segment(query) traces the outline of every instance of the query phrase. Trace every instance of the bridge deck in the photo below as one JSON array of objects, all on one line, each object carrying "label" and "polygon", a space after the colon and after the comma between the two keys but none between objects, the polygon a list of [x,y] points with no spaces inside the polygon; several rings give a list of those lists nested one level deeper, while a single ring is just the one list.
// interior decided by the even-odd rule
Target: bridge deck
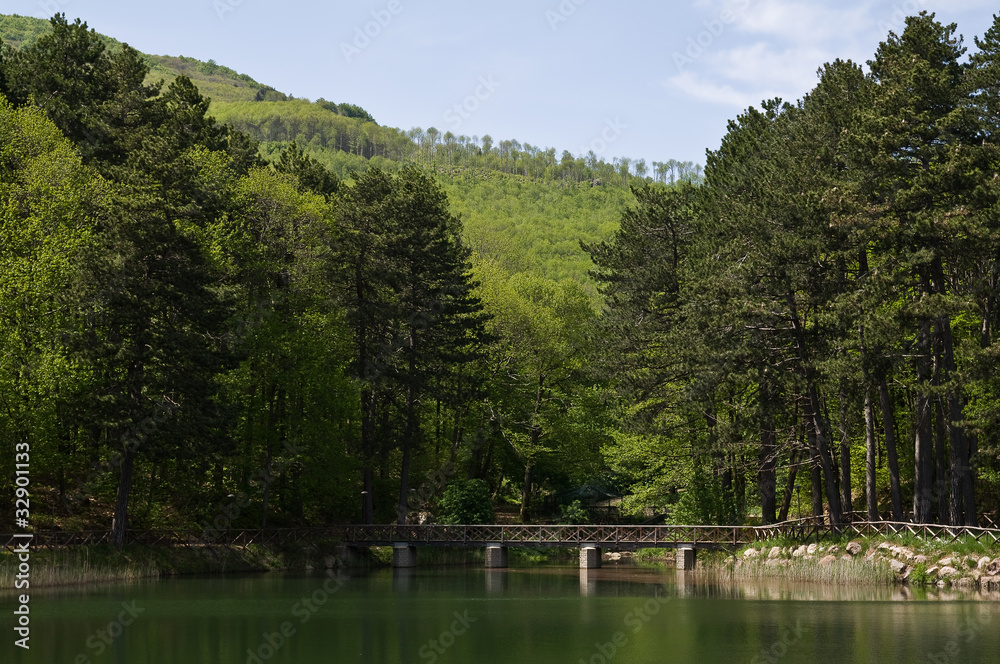
[{"label": "bridge deck", "polygon": [[557,526],[503,525],[449,526],[393,526],[353,526],[344,528],[340,539],[343,543],[368,546],[407,543],[424,546],[479,547],[490,543],[521,547],[576,547],[586,544],[593,544],[607,549],[675,548],[679,546],[709,547],[736,546],[753,542],[756,538],[751,527],[690,526]]},{"label": "bridge deck", "polygon": [[[585,544],[593,544],[605,549],[668,548],[691,546],[698,548],[735,547],[778,538],[787,538],[799,541],[820,540],[836,535],[869,537],[904,534],[947,542],[966,536],[988,544],[1000,543],[1000,529],[891,522],[858,522],[842,524],[839,534],[819,519],[805,519],[768,526],[641,526],[551,525],[423,525],[360,525],[264,530],[247,529],[207,530],[190,532],[163,530],[128,531],[127,541],[146,545],[198,547],[212,546],[245,547],[254,544],[294,545],[323,540],[331,540],[354,546],[374,546],[407,543],[420,546],[461,547],[479,547],[494,543],[518,547],[578,547]],[[45,549],[111,543],[110,531],[40,531],[31,535],[31,549]],[[2,534],[0,538],[0,550],[13,551],[15,546],[25,543],[24,535]]]}]

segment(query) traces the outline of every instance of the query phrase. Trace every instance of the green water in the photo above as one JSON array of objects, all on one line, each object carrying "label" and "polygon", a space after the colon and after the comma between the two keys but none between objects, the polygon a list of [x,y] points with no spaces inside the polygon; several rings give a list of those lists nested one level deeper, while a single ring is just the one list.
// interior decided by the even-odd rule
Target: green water
[{"label": "green water", "polygon": [[[622,568],[585,571],[548,568],[489,571],[471,568],[376,572],[329,579],[323,571],[307,575],[278,574],[248,577],[171,579],[113,588],[54,591],[32,594],[30,652],[15,648],[9,627],[0,649],[0,662],[171,664],[221,663],[382,664],[494,664],[718,662],[891,662],[1000,662],[1000,602],[983,600],[978,595],[917,594],[901,589],[866,589],[766,584],[723,584],[669,570]],[[11,596],[0,600],[12,606]]]}]

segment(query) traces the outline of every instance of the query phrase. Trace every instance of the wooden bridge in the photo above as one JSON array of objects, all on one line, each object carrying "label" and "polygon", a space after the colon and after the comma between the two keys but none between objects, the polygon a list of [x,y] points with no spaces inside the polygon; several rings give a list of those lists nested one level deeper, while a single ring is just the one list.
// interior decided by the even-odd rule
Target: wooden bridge
[{"label": "wooden bridge", "polygon": [[[393,546],[396,566],[412,566],[416,559],[416,547],[486,547],[488,567],[505,567],[508,547],[547,547],[580,548],[582,567],[599,566],[601,550],[634,550],[640,548],[671,548],[687,551],[703,548],[733,548],[763,541],[784,538],[803,542],[824,540],[834,536],[861,537],[904,535],[947,542],[967,537],[989,544],[1000,543],[1000,529],[994,528],[904,523],[885,521],[856,521],[841,525],[839,533],[821,518],[811,518],[764,526],[509,525],[348,525],[328,527],[260,530],[242,529],[192,531],[154,530],[133,530],[128,532],[127,542],[153,546],[246,548],[251,545],[295,546],[325,540],[351,548],[378,546]],[[10,551],[27,540],[32,550],[111,544],[110,531],[65,532],[61,531],[39,531],[28,540],[21,535],[0,535],[0,548]]]}]

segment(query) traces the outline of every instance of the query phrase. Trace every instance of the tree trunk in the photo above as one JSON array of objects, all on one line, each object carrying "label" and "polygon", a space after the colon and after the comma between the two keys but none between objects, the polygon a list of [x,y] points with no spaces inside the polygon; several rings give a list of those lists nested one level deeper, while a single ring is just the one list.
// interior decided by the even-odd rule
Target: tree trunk
[{"label": "tree trunk", "polygon": [[[932,508],[936,508],[938,521],[940,524],[960,525],[960,522],[956,522],[953,516],[959,508],[949,500],[950,494],[946,471],[946,458],[948,454],[947,429],[940,398],[935,398],[932,403],[934,419],[935,441],[935,479],[932,495]],[[955,492],[956,496],[961,495]]]},{"label": "tree trunk", "polygon": [[[943,367],[942,384],[948,384],[949,388],[946,395],[948,426],[952,451],[952,491],[959,495],[952,501],[957,504],[956,525],[962,523],[972,526],[977,524],[975,488],[973,484],[969,444],[964,425],[964,399],[960,386],[954,382],[957,371],[957,366],[954,355],[954,344],[950,316],[944,314],[935,321],[937,335],[940,340],[943,352]],[[943,266],[940,257],[936,257],[931,265],[933,281],[936,291],[942,294],[946,292]]]},{"label": "tree trunk", "polygon": [[786,485],[781,507],[778,516],[778,523],[783,522],[788,520],[788,516],[793,496],[799,461],[801,455],[798,450],[793,450],[789,459],[789,471],[786,480]]},{"label": "tree trunk", "polygon": [[929,323],[925,322],[921,324],[918,348],[919,359],[917,361],[918,393],[915,398],[915,424],[914,489],[913,510],[915,523],[924,524],[931,521],[931,501],[933,458],[932,412],[931,400],[926,391],[931,382],[931,367],[930,360],[932,352]]},{"label": "tree trunk", "polygon": [[[958,385],[952,385],[946,396],[948,421],[947,425],[950,435],[950,443],[952,451],[952,491],[957,494],[952,501],[957,508],[953,514],[955,525],[964,524],[968,526],[977,526],[977,513],[975,491],[972,476],[969,442],[963,423],[964,419],[964,399]],[[958,370],[954,356],[954,344],[949,317],[944,317],[938,321],[938,331],[942,340],[944,355],[945,377],[950,383]]]},{"label": "tree trunk", "polygon": [[890,496],[892,512],[892,520],[898,522],[903,521],[903,515],[901,495],[895,421],[892,402],[885,374],[883,372],[878,375],[878,386],[886,446],[886,457],[890,481]]},{"label": "tree trunk", "polygon": [[806,433],[808,444],[810,464],[812,517],[823,517],[825,513],[823,499],[823,482],[822,467],[818,451],[816,434],[808,414],[804,412],[804,429]]},{"label": "tree trunk", "polygon": [[878,442],[875,431],[875,416],[873,400],[871,395],[872,387],[866,377],[865,384],[864,405],[866,440],[866,477],[865,488],[868,520],[873,522],[881,520],[878,510],[876,475],[878,450]]},{"label": "tree trunk", "polygon": [[840,453],[841,496],[842,508],[845,513],[853,511],[852,496],[851,442],[848,415],[848,400],[846,392],[842,387],[840,395],[840,422],[841,430]]},{"label": "tree trunk", "polygon": [[[875,430],[876,426],[874,401],[872,395],[874,387],[869,370],[869,361],[863,324],[859,329],[859,337],[861,352],[861,366],[864,397],[865,437],[866,459],[866,473],[865,490],[868,521],[880,521],[880,516],[878,510],[877,487],[877,466],[879,451],[878,441]],[[862,273],[867,274],[867,251],[862,251],[861,256]]]},{"label": "tree trunk", "polygon": [[266,449],[265,466],[263,480],[264,485],[263,487],[262,504],[261,529],[266,528],[267,518],[269,507],[271,480],[272,458],[272,453],[269,445]]},{"label": "tree trunk", "polygon": [[411,325],[409,339],[409,381],[407,386],[406,409],[406,419],[402,441],[402,455],[400,473],[400,484],[399,501],[397,511],[397,524],[405,525],[407,513],[409,512],[408,501],[409,480],[412,450],[414,446],[417,429],[417,418],[415,405],[416,397],[413,381],[416,374],[416,350],[417,340],[416,329]]},{"label": "tree trunk", "polygon": [[788,292],[786,296],[800,358],[800,369],[807,388],[807,407],[815,436],[816,446],[825,482],[826,494],[830,509],[830,522],[834,530],[838,532],[843,520],[841,504],[828,443],[829,439],[829,429],[823,415],[822,404],[811,364],[810,353],[802,323],[798,316],[794,293]]},{"label": "tree trunk", "polygon": [[775,432],[772,427],[765,424],[761,431],[761,444],[759,482],[762,504],[762,525],[768,525],[776,522],[776,461],[777,447],[775,441]]},{"label": "tree trunk", "polygon": [[370,524],[374,523],[374,500],[373,496],[374,474],[373,468],[366,459],[362,472],[363,478],[362,507],[362,524]]},{"label": "tree trunk", "polygon": [[761,443],[758,480],[761,497],[762,515],[762,525],[768,525],[776,522],[776,476],[777,456],[776,434],[771,407],[773,396],[771,386],[766,376],[762,376],[759,386],[759,398],[761,417],[760,433]]},{"label": "tree trunk", "polygon": [[524,483],[522,490],[522,495],[520,511],[520,520],[525,524],[530,523],[530,506],[533,478],[533,463],[530,458],[525,465]]},{"label": "tree trunk", "polygon": [[821,404],[816,384],[810,384],[808,390],[815,441],[823,476],[825,480],[826,494],[830,509],[830,525],[838,532],[843,521],[840,497],[837,489],[832,460],[827,442],[829,438],[827,434],[829,430],[823,417]]},{"label": "tree trunk", "polygon": [[119,471],[119,479],[112,528],[112,544],[117,548],[122,548],[124,544],[128,527],[128,509],[133,477],[135,452],[135,445],[126,443]]}]

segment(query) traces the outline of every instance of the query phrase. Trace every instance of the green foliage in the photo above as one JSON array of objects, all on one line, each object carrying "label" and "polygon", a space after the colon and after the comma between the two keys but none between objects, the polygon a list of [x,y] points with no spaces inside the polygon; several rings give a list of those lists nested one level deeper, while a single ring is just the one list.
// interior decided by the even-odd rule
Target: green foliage
[{"label": "green foliage", "polygon": [[925,586],[930,585],[937,581],[927,573],[927,567],[925,563],[916,563],[913,567],[907,580],[910,585],[915,586]]},{"label": "green foliage", "polygon": [[764,522],[788,517],[791,486],[812,484],[813,510],[838,520],[863,483],[870,512],[911,498],[919,519],[968,524],[984,504],[996,508],[1000,398],[997,288],[1000,146],[997,137],[1000,18],[967,61],[954,29],[923,13],[880,45],[868,70],[841,60],[823,66],[817,88],[795,105],[773,100],[737,116],[703,173],[691,164],[598,159],[507,140],[382,127],[356,104],[297,100],[210,60],[146,56],[59,14],[49,22],[1,16],[0,88],[11,101],[0,101],[0,403],[0,438],[7,447],[31,440],[36,477],[66,497],[90,495],[94,514],[115,511],[115,527],[215,522],[250,526],[406,519],[415,478],[426,477],[420,500],[446,492],[443,501],[519,501],[526,521],[538,494],[596,481],[630,491],[622,510],[670,509],[674,523],[738,523],[759,512]]},{"label": "green foliage", "polygon": [[438,502],[439,515],[438,519],[440,523],[457,525],[491,523],[493,519],[493,507],[488,485],[484,481],[476,479],[469,480],[458,480],[450,482]]},{"label": "green foliage", "polygon": [[699,467],[695,469],[693,476],[679,499],[673,506],[669,514],[670,522],[677,525],[718,524],[726,525],[733,522],[733,506],[729,504],[718,482],[707,476],[706,472]]},{"label": "green foliage", "polygon": [[560,507],[560,515],[559,522],[562,524],[580,525],[589,523],[590,520],[588,512],[583,508],[579,500],[575,500],[570,503]]},{"label": "green foliage", "polygon": [[295,176],[298,180],[300,189],[312,191],[323,196],[329,201],[331,196],[336,193],[339,188],[340,183],[337,177],[326,169],[315,159],[306,155],[296,143],[292,143],[280,156],[273,166],[277,172],[289,174]]}]

